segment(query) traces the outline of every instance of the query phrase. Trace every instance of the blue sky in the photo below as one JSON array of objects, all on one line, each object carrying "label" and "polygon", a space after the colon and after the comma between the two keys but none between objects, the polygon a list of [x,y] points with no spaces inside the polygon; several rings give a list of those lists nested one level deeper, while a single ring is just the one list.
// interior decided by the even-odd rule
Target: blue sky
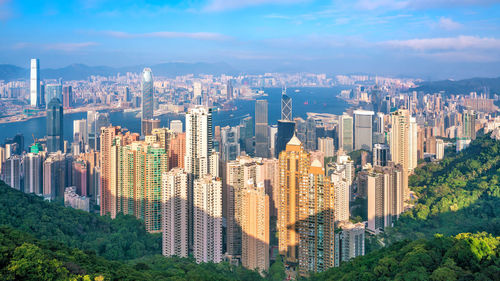
[{"label": "blue sky", "polygon": [[369,73],[417,76],[424,78],[460,78],[472,76],[500,76],[500,1],[488,0],[355,0],[348,1],[280,0],[202,0],[180,1],[131,1],[89,0],[31,1],[0,0],[0,62],[27,67],[31,57],[40,57],[42,67],[59,67],[74,63],[93,65],[123,66],[177,61],[190,62],[225,62],[241,70],[273,71],[280,70],[337,73]]}]

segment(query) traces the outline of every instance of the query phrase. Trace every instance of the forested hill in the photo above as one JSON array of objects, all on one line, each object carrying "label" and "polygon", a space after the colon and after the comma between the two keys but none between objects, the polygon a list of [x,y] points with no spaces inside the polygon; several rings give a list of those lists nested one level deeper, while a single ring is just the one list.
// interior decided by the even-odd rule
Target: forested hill
[{"label": "forested hill", "polygon": [[413,241],[399,241],[387,247],[357,258],[341,266],[313,276],[311,279],[316,281],[323,280],[347,281],[354,280],[360,281],[389,280],[422,280],[443,281],[466,280],[497,280],[500,272],[500,260],[499,255],[500,237],[494,237],[486,233],[474,234],[464,233],[451,238],[438,235],[428,240],[424,239]]},{"label": "forested hill", "polygon": [[457,154],[445,158],[439,163],[431,163],[417,169],[409,179],[410,189],[415,192],[419,199],[414,208],[404,213],[393,228],[389,228],[384,235],[386,242],[391,242],[403,239],[411,239],[432,237],[436,233],[447,235],[454,235],[464,232],[480,232],[484,231],[496,235],[500,235],[500,141],[494,140],[487,135],[479,137],[471,143],[470,147]]},{"label": "forested hill", "polygon": [[118,215],[116,219],[112,220],[108,217],[104,217],[82,211],[64,207],[58,204],[45,201],[40,197],[20,192],[9,187],[4,182],[0,182],[0,225],[6,225],[33,235],[39,239],[47,239],[61,242],[68,246],[82,249],[95,251],[99,255],[112,260],[126,260],[161,253],[161,236],[147,233],[144,226],[143,222],[131,216]]}]

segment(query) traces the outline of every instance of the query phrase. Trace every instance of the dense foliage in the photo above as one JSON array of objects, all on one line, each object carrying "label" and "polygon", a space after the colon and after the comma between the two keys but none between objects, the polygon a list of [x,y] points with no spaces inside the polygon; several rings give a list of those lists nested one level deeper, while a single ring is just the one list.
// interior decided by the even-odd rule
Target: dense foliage
[{"label": "dense foliage", "polygon": [[1,181],[0,186],[0,225],[7,225],[33,235],[39,239],[46,239],[61,242],[70,247],[79,248],[83,250],[93,250],[99,255],[108,259],[117,260],[133,259],[147,255],[161,254],[161,235],[153,235],[146,232],[143,223],[131,216],[118,215],[116,219],[112,220],[108,217],[103,217],[70,208],[66,208],[57,204],[45,201],[40,197],[23,193],[12,189]]},{"label": "dense foliage", "polygon": [[322,273],[312,276],[311,280],[431,280],[435,281],[472,280],[497,280],[500,272],[500,259],[499,255],[500,237],[494,237],[485,233],[474,234],[465,233],[452,237],[445,237],[440,234],[429,240],[421,239],[411,242],[407,240],[397,242],[388,247],[373,252],[363,257],[359,257],[348,263],[343,264],[340,268],[334,268]]},{"label": "dense foliage", "polygon": [[500,142],[489,138],[489,136],[482,136],[472,143],[469,148],[455,155],[445,158],[439,163],[431,163],[417,169],[414,175],[409,178],[410,189],[414,191],[419,199],[414,208],[404,213],[396,224],[394,228],[389,228],[384,235],[387,242],[410,238],[411,239],[429,237],[436,233],[447,235],[455,235],[462,232],[479,232],[483,231],[496,235],[500,235]]},{"label": "dense foliage", "polygon": [[197,265],[192,259],[168,258],[158,255],[128,262],[110,261],[91,252],[67,247],[61,243],[49,240],[39,240],[30,235],[6,226],[0,226],[0,280],[260,280],[261,278],[258,273],[225,263],[216,264],[210,263]]}]

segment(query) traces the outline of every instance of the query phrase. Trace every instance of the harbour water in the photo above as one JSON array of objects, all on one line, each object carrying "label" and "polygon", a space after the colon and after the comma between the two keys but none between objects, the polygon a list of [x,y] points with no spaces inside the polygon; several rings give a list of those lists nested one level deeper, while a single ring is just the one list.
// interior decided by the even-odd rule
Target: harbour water
[{"label": "harbour water", "polygon": [[[286,93],[293,99],[293,117],[301,117],[305,119],[307,112],[312,112],[338,114],[342,114],[349,106],[346,102],[336,97],[343,88],[337,87],[332,87],[328,88],[289,88]],[[46,118],[42,117],[20,122],[0,124],[0,139],[3,144],[5,138],[12,137],[18,133],[22,133],[25,138],[25,144],[32,144],[32,134],[37,138],[43,138],[46,134]],[[242,118],[249,116],[254,117],[255,104],[255,100],[238,100],[234,103],[238,110],[230,111],[223,111],[215,112],[213,116],[213,126],[234,126],[239,124]],[[281,88],[265,88],[264,91],[267,95],[259,98],[268,100],[269,107],[268,112],[269,124],[276,124],[280,116]],[[110,112],[110,120],[113,125],[118,125],[127,129],[133,132],[140,132],[140,119],[136,117],[137,112]],[[73,121],[86,118],[86,112],[81,113],[64,114],[64,126],[63,131],[65,140],[72,141]],[[180,120],[184,121],[184,115],[170,114],[166,114],[159,117],[161,126],[168,127],[171,120]]]}]

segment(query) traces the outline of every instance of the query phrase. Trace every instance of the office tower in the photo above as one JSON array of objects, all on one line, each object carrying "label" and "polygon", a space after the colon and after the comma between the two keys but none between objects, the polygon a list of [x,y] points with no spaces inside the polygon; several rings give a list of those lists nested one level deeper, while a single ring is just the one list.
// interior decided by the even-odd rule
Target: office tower
[{"label": "office tower", "polygon": [[[348,200],[353,201],[355,197],[353,188],[354,188],[353,182],[355,175],[355,170],[354,161],[350,159],[350,156],[338,154],[336,163],[329,163],[327,167],[327,175],[331,176],[331,175],[335,173],[339,175],[339,180],[345,180],[348,190]],[[349,209],[348,205],[346,209]],[[348,219],[348,213],[347,216]]]},{"label": "office tower", "polygon": [[62,105],[63,98],[62,91],[62,85],[58,84],[49,84],[45,86],[45,104],[48,105],[53,99],[57,98],[61,104]]},{"label": "office tower", "polygon": [[306,277],[310,272],[320,272],[334,266],[334,234],[335,230],[334,223],[334,187],[330,182],[320,161],[314,160],[311,164],[308,173],[309,182],[307,186],[299,186],[298,200],[299,204],[298,208],[299,218],[298,224],[299,242],[299,251],[298,255],[299,261],[299,274]]},{"label": "office tower", "polygon": [[248,116],[248,117],[242,119],[239,126],[240,130],[239,137],[240,135],[240,146],[241,150],[246,152],[245,153],[248,155],[254,155],[254,140],[255,130],[254,123],[252,117]]},{"label": "office tower", "polygon": [[154,103],[153,92],[153,81],[152,72],[150,68],[145,68],[141,75],[142,109],[141,120],[141,135],[144,136],[151,134],[150,126],[148,126],[147,120],[152,120],[153,118]]},{"label": "office tower", "polygon": [[110,125],[109,117],[109,113],[101,113],[94,111],[87,111],[87,135],[86,144],[88,144],[90,149],[100,151],[100,137],[101,129]]},{"label": "office tower", "polygon": [[88,186],[88,176],[87,163],[82,160],[78,159],[74,161],[73,160],[72,166],[73,164],[72,171],[72,183],[75,188],[75,191],[77,195],[88,197],[92,194],[89,193]]},{"label": "office tower", "polygon": [[[210,157],[213,151],[212,136],[212,114],[211,109],[204,107],[197,107],[195,108],[191,108],[186,115],[186,151],[184,164],[186,172],[194,176],[195,179],[212,173],[209,168]],[[214,176],[219,176],[217,175],[211,174]]]},{"label": "office tower", "polygon": [[372,172],[368,174],[367,181],[367,216],[368,220],[367,229],[376,234],[385,227],[392,226],[399,216],[403,211],[403,179],[404,169],[401,164],[396,165],[390,161],[386,167],[375,167]]},{"label": "office tower", "polygon": [[418,128],[415,117],[410,117],[410,121],[408,131],[409,134],[408,139],[409,150],[408,153],[409,158],[408,161],[408,169],[409,173],[413,173],[413,169],[417,168],[418,156],[418,148],[417,144],[418,140],[417,136]]},{"label": "office tower", "polygon": [[[119,126],[114,127],[110,126],[101,129],[101,137],[100,141],[101,145],[100,161],[101,165],[100,169],[101,179],[100,210],[101,215],[105,215],[109,214],[111,218],[115,218],[118,211],[117,201],[118,203],[118,181],[119,177],[118,172],[121,167],[118,164],[118,154],[120,146],[124,146],[138,140],[138,135],[128,133],[124,134]],[[131,173],[127,173],[127,175],[134,175]]]},{"label": "office tower", "polygon": [[385,120],[385,116],[383,113],[379,112],[375,115],[374,120],[373,143],[377,144],[383,144],[387,141],[384,140],[386,139],[385,134],[385,123],[384,118]]},{"label": "office tower", "polygon": [[472,110],[464,110],[463,114],[462,115],[462,137],[465,138],[472,140],[475,140],[476,136],[475,123],[476,125],[476,115],[474,111]]},{"label": "office tower", "polygon": [[222,158],[225,162],[235,160],[240,154],[240,146],[238,132],[238,127],[231,127],[227,126],[221,129],[221,143],[219,148],[222,155]]},{"label": "office tower", "polygon": [[11,155],[2,166],[2,172],[3,180],[6,184],[15,189],[20,190],[21,190],[21,160],[20,156],[16,155]]},{"label": "office tower", "polygon": [[255,104],[255,157],[262,157],[266,158],[269,157],[269,152],[268,119],[268,100],[257,100]]},{"label": "office tower", "polygon": [[341,171],[336,171],[330,174],[332,185],[333,183],[335,197],[334,201],[335,209],[334,208],[335,216],[335,222],[347,221],[349,220],[350,210],[349,212],[350,203],[349,205],[350,191],[350,185],[349,183]]},{"label": "office tower", "polygon": [[271,125],[267,128],[269,128],[269,132],[270,148],[270,153],[271,157],[275,157],[276,159],[276,149],[277,135],[278,129],[277,125]]},{"label": "office tower", "polygon": [[163,234],[162,253],[165,256],[169,256],[188,257],[188,223],[189,219],[188,200],[189,190],[188,175],[182,168],[175,168],[163,174],[162,182],[162,230]]},{"label": "office tower", "polygon": [[326,157],[333,157],[335,153],[334,145],[334,141],[333,138],[327,137],[325,138],[319,138],[318,141],[318,150],[322,152],[325,158]]},{"label": "office tower", "polygon": [[354,139],[355,145],[353,149],[358,150],[362,149],[371,151],[372,147],[372,118],[375,112],[371,111],[361,110],[355,110],[354,113]]},{"label": "office tower", "polygon": [[286,88],[282,91],[281,106],[281,120],[288,121],[292,121],[292,100],[286,93]]},{"label": "office tower", "polygon": [[257,269],[261,272],[267,271],[269,267],[269,246],[270,242],[269,197],[266,193],[264,183],[250,186],[242,192],[242,218],[241,222],[242,234],[242,239],[241,243],[242,247],[241,261],[243,266],[249,269],[253,270]]},{"label": "office tower", "polygon": [[41,92],[40,75],[39,59],[31,59],[30,83],[30,103],[31,107],[40,107],[41,103],[40,96],[41,98],[40,90]]},{"label": "office tower", "polygon": [[59,99],[55,98],[50,101],[47,106],[47,114],[46,118],[47,122],[47,150],[50,154],[52,152],[63,151],[63,109]]},{"label": "office tower", "polygon": [[356,257],[365,255],[365,225],[362,223],[358,223],[354,224],[348,221],[339,223],[338,228],[341,230],[335,233],[335,265],[336,267],[340,266],[341,262],[346,262]]},{"label": "office tower", "polygon": [[229,79],[227,85],[227,99],[230,100],[233,98],[233,88],[232,81],[233,80]]},{"label": "office tower", "polygon": [[408,173],[410,170],[410,154],[409,156],[410,150],[409,142],[410,134],[410,116],[408,110],[403,109],[399,109],[391,115],[391,121],[392,125],[390,139],[390,147],[391,161],[397,164],[402,164],[404,171],[403,178],[404,196],[405,200],[409,200],[408,179]]},{"label": "office tower", "polygon": [[345,153],[349,153],[353,151],[353,118],[350,116],[345,114],[339,117],[339,149],[341,148]]},{"label": "office tower", "polygon": [[169,169],[177,168],[181,168],[184,169],[184,163],[186,151],[186,133],[175,133],[170,142],[168,160],[169,158]]},{"label": "office tower", "polygon": [[305,120],[299,117],[295,117],[294,119],[295,125],[295,134],[300,141],[305,144],[307,141],[306,135],[307,133],[307,128]]},{"label": "office tower", "polygon": [[170,130],[171,130],[175,133],[182,133],[183,131],[183,125],[181,120],[173,120],[171,121],[170,122]]},{"label": "office tower", "polygon": [[437,139],[436,142],[436,160],[440,160],[443,159],[444,155],[444,141],[441,139]]},{"label": "office tower", "polygon": [[373,166],[386,166],[390,158],[390,149],[388,145],[382,144],[374,144],[373,153],[373,163],[372,161]]},{"label": "office tower", "polygon": [[193,255],[197,263],[206,262],[211,262],[218,263],[222,261],[222,183],[219,179],[215,179],[210,175],[206,175],[195,180],[193,190]]},{"label": "office tower", "polygon": [[282,120],[278,120],[278,130],[276,140],[275,153],[275,157],[278,158],[280,153],[286,149],[286,147],[287,143],[291,140],[294,135],[295,127],[295,123],[292,121]]},{"label": "office tower", "polygon": [[68,108],[72,107],[72,86],[66,86],[62,88],[63,92],[63,106],[64,108]]},{"label": "office tower", "polygon": [[36,153],[28,153],[24,155],[23,163],[24,169],[24,193],[33,193],[41,196],[43,189],[43,164],[44,158],[42,154]]},{"label": "office tower", "polygon": [[306,126],[307,130],[306,137],[306,141],[305,146],[306,150],[313,151],[317,149],[317,142],[316,125],[316,121],[312,118],[308,117],[306,121]]},{"label": "office tower", "polygon": [[46,199],[53,200],[57,198],[64,198],[64,191],[66,186],[70,185],[69,177],[69,173],[71,170],[70,163],[70,158],[67,158],[65,154],[59,151],[57,152],[48,154],[43,164],[43,195]]},{"label": "office tower", "polygon": [[284,256],[289,263],[298,263],[298,257],[299,235],[298,231],[299,215],[300,192],[309,188],[309,169],[310,163],[309,154],[306,152],[298,138],[294,136],[288,143],[285,150],[279,154],[280,183],[279,184],[280,200],[278,210],[278,217],[277,228],[279,240],[279,253]]},{"label": "office tower", "polygon": [[74,151],[73,154],[77,154],[83,151],[84,151],[86,145],[87,131],[87,122],[84,118],[80,120],[74,120],[73,123],[73,143],[79,144],[78,145],[78,151]]}]

